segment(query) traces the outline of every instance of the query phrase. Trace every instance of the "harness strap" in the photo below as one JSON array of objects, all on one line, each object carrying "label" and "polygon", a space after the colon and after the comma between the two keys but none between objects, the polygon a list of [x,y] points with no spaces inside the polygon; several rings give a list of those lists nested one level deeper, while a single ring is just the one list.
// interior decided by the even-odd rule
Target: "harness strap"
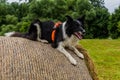
[{"label": "harness strap", "polygon": [[53,43],[55,40],[56,29],[62,24],[61,22],[57,22],[57,24],[56,22],[53,28],[52,34],[51,35],[51,39]]}]

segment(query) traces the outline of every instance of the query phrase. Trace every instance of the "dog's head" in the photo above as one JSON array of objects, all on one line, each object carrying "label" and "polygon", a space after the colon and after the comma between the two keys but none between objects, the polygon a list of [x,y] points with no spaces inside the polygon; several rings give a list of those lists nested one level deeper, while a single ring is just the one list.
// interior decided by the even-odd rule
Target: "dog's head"
[{"label": "dog's head", "polygon": [[66,32],[69,37],[72,35],[75,35],[78,39],[82,39],[83,35],[85,34],[85,30],[83,28],[83,18],[79,18],[75,20],[69,16],[65,16],[67,17],[66,26],[65,24],[66,28]]}]

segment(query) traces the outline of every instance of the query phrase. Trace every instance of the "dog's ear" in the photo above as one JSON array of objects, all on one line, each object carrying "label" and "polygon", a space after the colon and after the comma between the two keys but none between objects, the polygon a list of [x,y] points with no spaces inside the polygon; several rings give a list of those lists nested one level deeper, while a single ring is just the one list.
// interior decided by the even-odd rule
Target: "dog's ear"
[{"label": "dog's ear", "polygon": [[66,16],[68,23],[69,21],[73,21],[72,17],[71,17],[68,15],[66,15]]},{"label": "dog's ear", "polygon": [[77,19],[77,20],[81,22],[83,24],[84,24],[85,16],[85,15],[82,16]]},{"label": "dog's ear", "polygon": [[84,15],[80,17],[76,20],[83,21],[85,20],[85,16]]}]

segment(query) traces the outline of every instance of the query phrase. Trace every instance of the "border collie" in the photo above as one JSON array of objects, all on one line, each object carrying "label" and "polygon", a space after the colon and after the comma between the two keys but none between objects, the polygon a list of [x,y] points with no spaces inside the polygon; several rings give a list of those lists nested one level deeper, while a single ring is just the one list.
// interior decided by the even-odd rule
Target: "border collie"
[{"label": "border collie", "polygon": [[6,36],[17,37],[21,37],[26,38],[32,40],[43,42],[45,42],[46,44],[46,42],[50,43],[53,48],[55,48],[66,56],[73,65],[76,65],[77,63],[76,61],[65,48],[66,47],[70,48],[69,49],[74,51],[78,56],[79,57],[83,59],[84,58],[83,54],[80,53],[75,47],[76,43],[80,40],[81,40],[84,33],[85,33],[85,29],[84,31],[82,23],[83,22],[82,18],[76,19],[75,20],[69,16],[66,16],[67,20],[65,22],[61,23],[59,23],[55,24],[54,22],[50,21],[41,22],[41,21],[37,19],[32,22],[29,29],[27,33],[23,34],[22,34],[18,32],[13,32],[5,33]]}]

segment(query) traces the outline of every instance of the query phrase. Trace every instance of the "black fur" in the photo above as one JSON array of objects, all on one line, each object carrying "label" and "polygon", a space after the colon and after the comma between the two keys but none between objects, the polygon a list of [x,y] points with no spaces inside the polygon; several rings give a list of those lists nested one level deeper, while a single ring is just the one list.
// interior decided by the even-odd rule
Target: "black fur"
[{"label": "black fur", "polygon": [[46,40],[50,43],[52,43],[51,36],[52,31],[54,26],[54,22],[50,21],[45,21],[47,22],[41,22],[41,26],[40,24],[41,30],[41,38],[40,39]]}]

